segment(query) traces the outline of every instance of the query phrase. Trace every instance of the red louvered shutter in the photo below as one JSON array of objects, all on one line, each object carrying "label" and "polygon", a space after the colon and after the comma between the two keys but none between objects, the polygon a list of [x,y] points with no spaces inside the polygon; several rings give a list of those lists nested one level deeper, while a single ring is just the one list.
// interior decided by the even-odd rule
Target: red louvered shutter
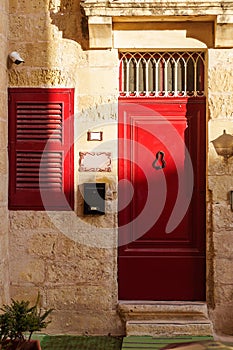
[{"label": "red louvered shutter", "polygon": [[73,141],[73,137],[74,89],[54,89],[32,88],[10,88],[9,93],[9,209],[17,210],[73,210],[74,202]]}]

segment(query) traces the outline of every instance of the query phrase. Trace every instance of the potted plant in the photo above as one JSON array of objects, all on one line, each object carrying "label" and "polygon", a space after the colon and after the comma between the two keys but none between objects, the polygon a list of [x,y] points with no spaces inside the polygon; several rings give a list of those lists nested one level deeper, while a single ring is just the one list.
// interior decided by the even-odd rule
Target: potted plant
[{"label": "potted plant", "polygon": [[38,292],[38,296],[35,305],[31,306],[29,301],[19,301],[12,299],[11,304],[9,305],[5,305],[0,309],[2,312],[0,315],[0,350],[41,350],[39,341],[31,339],[33,332],[39,331],[44,328],[51,322],[45,320],[52,311],[52,309],[42,312],[39,306],[39,302],[40,296]]}]

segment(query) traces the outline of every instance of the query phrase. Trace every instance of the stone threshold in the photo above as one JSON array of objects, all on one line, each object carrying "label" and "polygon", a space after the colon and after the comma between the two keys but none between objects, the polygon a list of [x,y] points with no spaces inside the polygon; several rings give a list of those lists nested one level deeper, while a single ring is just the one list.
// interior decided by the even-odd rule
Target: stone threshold
[{"label": "stone threshold", "polygon": [[169,337],[186,335],[191,336],[213,336],[213,329],[212,324],[208,316],[207,304],[202,302],[173,302],[141,301],[119,301],[118,306],[118,311],[125,325],[126,336],[135,335],[146,335],[160,337],[162,336]]}]

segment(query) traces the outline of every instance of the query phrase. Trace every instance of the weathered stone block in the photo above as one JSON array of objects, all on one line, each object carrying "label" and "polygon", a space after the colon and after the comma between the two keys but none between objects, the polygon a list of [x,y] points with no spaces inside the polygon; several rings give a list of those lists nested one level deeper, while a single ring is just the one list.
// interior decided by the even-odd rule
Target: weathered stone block
[{"label": "weathered stone block", "polygon": [[20,14],[36,14],[39,12],[43,12],[43,13],[48,11],[48,0],[41,0],[35,1],[37,0],[32,0],[29,2],[25,0],[9,0],[9,4],[10,12],[12,13],[16,12]]},{"label": "weathered stone block", "polygon": [[220,202],[220,201],[213,204],[213,232],[229,231],[233,231],[232,213],[229,202]]},{"label": "weathered stone block", "polygon": [[212,200],[215,202],[220,201],[224,201],[229,203],[230,199],[229,198],[229,190],[233,189],[233,179],[231,175],[224,175],[220,176],[209,176],[208,181],[209,188],[212,192]]},{"label": "weathered stone block", "polygon": [[7,143],[7,133],[8,135],[7,128],[7,123],[4,121],[0,121],[0,136],[1,134],[0,141],[0,150],[2,149],[6,149]]},{"label": "weathered stone block", "polygon": [[7,13],[8,7],[8,0],[2,0],[0,4],[0,10],[3,12]]},{"label": "weathered stone block", "polygon": [[[41,65],[43,68],[47,68],[60,67],[68,71],[68,68],[72,68],[72,64],[73,65],[78,63],[71,57],[76,57],[75,52],[75,45],[70,45],[72,48],[71,50],[66,43],[65,48],[60,40],[55,39],[49,42],[47,38],[35,46],[34,43],[27,43],[25,46],[26,57],[25,58],[26,65],[35,69],[37,66],[40,71]],[[73,53],[74,54],[70,54],[73,48]]]},{"label": "weathered stone block", "polygon": [[17,235],[19,230],[25,230],[30,229],[28,230],[34,229],[55,228],[54,224],[49,216],[46,212],[35,211],[31,211],[27,210],[29,211],[10,211],[9,213],[10,227],[12,231],[13,234],[14,230]]},{"label": "weathered stone block", "polygon": [[37,232],[33,234],[28,238],[27,243],[27,250],[30,255],[40,257],[46,259],[53,259],[54,257],[54,247],[56,243],[58,234],[54,232],[45,231],[44,233],[40,232]]},{"label": "weathered stone block", "polygon": [[99,285],[82,285],[64,286],[53,288],[48,288],[47,293],[47,305],[57,310],[71,311],[84,312],[90,312],[97,313],[105,311],[110,311],[116,306],[117,300],[113,302],[111,293],[108,284],[100,284],[96,283]]},{"label": "weathered stone block", "polygon": [[[83,258],[85,255],[85,253],[88,254],[88,250],[86,251],[85,247],[78,243],[72,239],[61,234],[59,234],[54,244],[53,245],[53,253],[55,257],[59,260],[65,260],[70,259],[70,261],[77,258],[78,257]],[[93,255],[95,259],[95,254],[93,251]]]},{"label": "weathered stone block", "polygon": [[[8,17],[6,12],[5,15],[2,11],[1,13],[0,30],[0,34],[2,38],[7,38],[8,32]],[[0,61],[3,62],[5,61]],[[5,50],[4,51],[5,53]]]},{"label": "weathered stone block", "polygon": [[1,224],[0,229],[0,236],[2,235],[6,235],[7,237],[8,231],[8,210],[6,204],[2,206],[0,206],[0,220]]},{"label": "weathered stone block", "polygon": [[50,68],[59,66],[58,62],[60,58],[60,55],[58,55],[59,43],[59,41],[55,39],[54,42],[50,42],[45,39],[43,41],[39,42],[36,46],[32,43],[28,43],[25,45],[25,49],[28,54],[27,53],[26,61],[27,65],[33,67],[34,69],[36,68],[40,69],[41,67],[46,68]]},{"label": "weathered stone block", "polygon": [[118,69],[114,67],[112,68],[101,68],[83,68],[79,73],[79,93],[87,95],[108,95],[115,94],[118,90]]},{"label": "weathered stone block", "polygon": [[226,68],[226,61],[229,68],[233,63],[233,50],[231,49],[219,49],[215,48],[213,49],[208,49],[208,65],[209,73],[212,69],[221,68]]},{"label": "weathered stone block", "polygon": [[88,283],[95,284],[98,280],[98,283],[102,283],[104,281],[108,281],[112,280],[113,276],[112,271],[112,264],[108,262],[104,261],[100,261],[91,257],[86,257],[85,259],[81,259],[77,258],[67,262],[63,261],[47,262],[47,283],[54,283],[58,285],[64,284],[65,285],[69,284],[76,285],[79,283]]},{"label": "weathered stone block", "polygon": [[7,257],[5,256],[3,256],[0,265],[0,286],[3,286],[4,284],[5,279],[7,282]]},{"label": "weathered stone block", "polygon": [[215,304],[218,305],[231,304],[233,299],[233,285],[231,284],[222,284],[216,283],[214,291]]},{"label": "weathered stone block", "polygon": [[[232,85],[233,87],[232,78],[232,73],[231,68],[232,70],[232,65],[228,65],[228,62],[226,62],[224,67],[220,68],[220,67],[213,69],[209,73],[209,79],[208,83],[212,98],[218,98],[216,94],[218,92],[224,94],[221,96],[220,94],[219,98],[230,98],[232,99],[232,96],[229,96],[229,92],[232,91]],[[224,95],[225,92],[225,97]]]},{"label": "weathered stone block", "polygon": [[15,283],[16,284],[31,283],[36,284],[40,284],[44,282],[45,280],[45,262],[42,260],[30,258],[29,259],[26,255],[22,260],[22,255],[19,260],[19,256],[18,254],[14,255],[14,251],[13,253],[11,250],[10,276],[10,281]]},{"label": "weathered stone block", "polygon": [[[216,152],[212,150],[210,150],[209,154],[208,167],[208,171],[209,177],[215,176],[219,176],[219,181],[222,175],[223,176],[229,173],[228,168],[226,165],[226,164],[222,158],[222,157],[216,155]],[[212,153],[215,152],[215,154]],[[211,184],[210,185],[211,187]]]},{"label": "weathered stone block", "polygon": [[[32,15],[25,16],[25,14],[21,14],[11,15],[9,24],[10,32],[10,40],[15,41],[20,40],[20,42],[26,42],[24,43],[30,42],[34,40],[43,41],[47,41],[47,29],[50,24],[50,19],[47,13],[41,12],[37,12]],[[21,32],[17,32],[19,29]]]},{"label": "weathered stone block", "polygon": [[7,205],[8,198],[7,183],[7,176],[5,175],[1,175],[0,180],[0,205]]},{"label": "weathered stone block", "polygon": [[[223,231],[219,233],[214,232],[213,237],[215,254],[216,257],[219,258],[233,259],[233,252],[232,248],[233,240],[233,231]],[[232,279],[232,283],[233,285],[233,281]]]},{"label": "weathered stone block", "polygon": [[28,71],[24,68],[20,69],[20,67],[17,71],[14,69],[9,72],[9,85],[13,87],[14,86],[24,86],[39,87],[37,86],[44,87],[55,87],[66,86],[73,87],[73,79],[68,72],[57,69],[49,70],[51,69],[41,69],[35,70],[33,69]]},{"label": "weathered stone block", "polygon": [[214,261],[215,281],[218,281],[219,284],[224,284],[233,285],[232,280],[233,282],[233,260],[231,259],[216,258]]},{"label": "weathered stone block", "polygon": [[86,23],[84,26],[84,23],[88,20],[80,13],[79,9],[78,9],[71,12],[65,10],[64,12],[60,11],[59,13],[55,14],[51,14],[52,24],[55,24],[59,29],[62,33],[63,37],[74,41],[79,43],[83,46],[87,48],[89,43],[85,43],[85,39],[88,35],[86,28],[87,27]]},{"label": "weathered stone block", "polygon": [[113,49],[109,50],[92,50],[88,51],[88,61],[89,67],[95,68],[96,67],[107,67],[114,68],[112,67],[118,68],[119,66],[118,50],[116,49]]},{"label": "weathered stone block", "polygon": [[18,6],[19,2],[18,0],[8,0],[9,4],[9,13],[12,13],[18,10]]},{"label": "weathered stone block", "polygon": [[36,301],[38,294],[39,291],[40,293],[40,306],[45,307],[45,300],[44,293],[42,288],[39,289],[38,287],[31,284],[17,285],[13,282],[10,286],[10,297],[16,300],[27,300],[32,304],[34,304]]},{"label": "weathered stone block", "polygon": [[220,334],[224,334],[233,335],[233,331],[232,327],[233,321],[233,304],[226,303],[218,306],[212,311],[211,312],[211,317],[213,321],[214,325],[215,332]]},{"label": "weathered stone block", "polygon": [[7,259],[8,253],[8,238],[5,230],[5,234],[0,233],[0,258],[3,262],[5,258],[6,259]]},{"label": "weathered stone block", "polygon": [[1,305],[9,303],[9,299],[8,295],[6,298],[6,292],[4,287],[2,286],[0,286],[0,305],[3,306]]},{"label": "weathered stone block", "polygon": [[[75,241],[91,247],[100,248],[112,248],[116,246],[116,236],[117,238],[116,228],[112,227],[114,226],[116,227],[115,215],[106,215],[101,218],[96,218],[91,216],[89,217],[80,217],[82,216],[76,218],[75,222],[73,222],[68,235],[70,237]],[[104,218],[105,219],[110,221],[105,222]]]},{"label": "weathered stone block", "polygon": [[26,22],[27,20],[26,16],[21,16],[18,14],[16,15],[11,15],[9,18],[9,40],[16,41],[22,41],[22,34],[26,35],[26,29],[25,31],[26,26]]},{"label": "weathered stone block", "polygon": [[111,334],[112,335],[122,335],[124,332],[122,323],[119,317],[115,311],[110,312],[106,312],[86,313],[88,312],[81,313],[66,311],[54,311],[52,315],[52,321],[46,330],[50,333],[55,334],[59,333],[68,334],[95,335]]},{"label": "weathered stone block", "polygon": [[[79,95],[77,98],[77,105],[79,106],[78,121],[83,121],[91,123],[99,119],[106,120],[110,119],[116,120],[117,112],[117,108],[118,104],[117,99],[118,92],[113,95],[107,95],[101,96],[95,95],[95,96],[87,94],[88,95]],[[103,109],[108,109],[108,113],[102,113]]]},{"label": "weathered stone block", "polygon": [[[6,91],[6,87],[7,81],[6,79],[1,79],[0,82],[0,91],[4,91],[4,92]],[[3,74],[4,78],[5,76],[6,70],[6,66],[4,65],[5,70]],[[5,57],[5,61],[7,61],[7,54]]]},{"label": "weathered stone block", "polygon": [[0,91],[0,118],[2,121],[6,121],[8,119],[7,106],[7,88],[6,90],[7,83],[7,79],[6,70],[4,70],[0,68],[0,72],[2,72],[2,79],[5,83],[4,89]]},{"label": "weathered stone block", "polygon": [[[231,107],[231,104],[233,100],[233,96],[232,94],[228,92],[220,93],[217,92],[216,94],[212,93],[210,93],[209,98],[209,103],[210,117],[215,120],[220,119],[219,122],[220,124],[221,122],[224,127],[228,132],[228,128],[229,128],[233,127],[231,126],[233,115]],[[219,134],[223,129],[219,128],[218,133]],[[215,130],[217,126],[217,124],[216,123]]]},{"label": "weathered stone block", "polygon": [[75,213],[74,212],[70,210],[71,211],[47,211],[47,215],[53,225],[52,227],[58,232],[64,233],[69,232],[70,226],[71,228],[71,223],[74,217],[75,217]]}]

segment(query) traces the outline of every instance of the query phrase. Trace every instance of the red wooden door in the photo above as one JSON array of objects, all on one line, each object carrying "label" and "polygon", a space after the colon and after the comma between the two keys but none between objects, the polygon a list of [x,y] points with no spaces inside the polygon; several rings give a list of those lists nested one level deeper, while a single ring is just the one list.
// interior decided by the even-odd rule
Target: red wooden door
[{"label": "red wooden door", "polygon": [[119,243],[118,266],[119,300],[205,300],[205,122],[205,98],[176,98],[119,98]]}]

